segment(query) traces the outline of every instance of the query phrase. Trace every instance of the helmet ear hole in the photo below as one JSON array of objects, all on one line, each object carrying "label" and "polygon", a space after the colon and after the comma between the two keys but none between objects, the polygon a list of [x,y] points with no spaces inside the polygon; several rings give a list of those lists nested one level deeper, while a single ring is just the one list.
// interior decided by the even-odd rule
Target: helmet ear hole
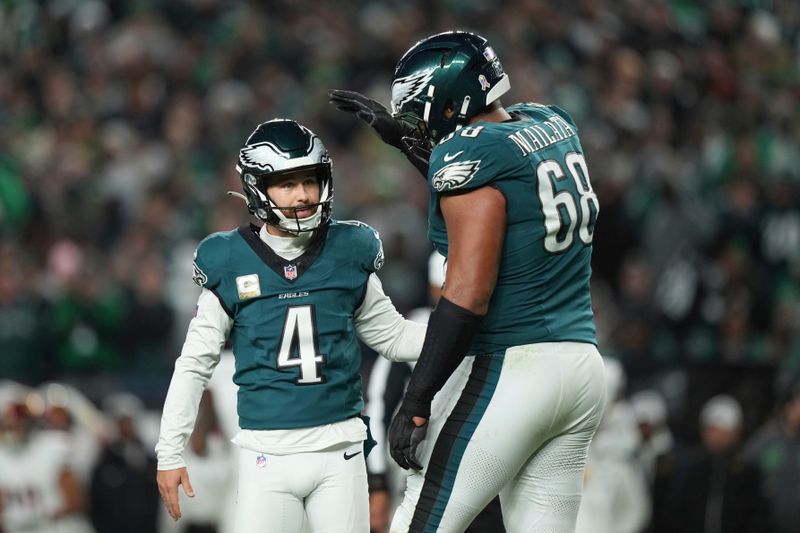
[{"label": "helmet ear hole", "polygon": [[452,105],[446,105],[442,113],[443,118],[447,120],[453,119],[452,118],[455,113],[455,111]]}]

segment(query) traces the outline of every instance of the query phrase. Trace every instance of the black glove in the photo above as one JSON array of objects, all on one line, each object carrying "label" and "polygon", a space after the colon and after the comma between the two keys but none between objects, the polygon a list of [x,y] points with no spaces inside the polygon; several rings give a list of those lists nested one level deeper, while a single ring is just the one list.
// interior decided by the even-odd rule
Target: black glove
[{"label": "black glove", "polygon": [[384,142],[399,149],[403,149],[402,137],[411,129],[403,123],[394,118],[384,105],[357,92],[345,90],[330,90],[328,100],[340,110],[353,114],[373,128]]},{"label": "black glove", "polygon": [[409,409],[404,402],[390,423],[387,435],[390,454],[402,469],[412,468],[420,471],[422,467],[417,458],[417,447],[425,438],[427,432],[428,422],[421,426],[416,426],[411,417],[422,415],[413,413],[413,409]]},{"label": "black glove", "polygon": [[357,92],[345,90],[331,90],[328,94],[330,103],[340,110],[353,114],[373,128],[384,142],[402,151],[413,165],[422,173],[424,179],[427,175],[430,151],[421,151],[410,148],[409,142],[404,142],[404,138],[414,137],[414,128],[410,125],[393,117],[389,111],[384,105]]}]

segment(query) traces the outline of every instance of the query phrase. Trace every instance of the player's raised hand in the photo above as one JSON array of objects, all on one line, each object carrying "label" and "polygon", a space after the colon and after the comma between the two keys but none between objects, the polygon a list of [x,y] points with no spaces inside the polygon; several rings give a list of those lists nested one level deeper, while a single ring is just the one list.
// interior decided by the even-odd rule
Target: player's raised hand
[{"label": "player's raised hand", "polygon": [[357,92],[346,90],[332,90],[328,92],[330,102],[338,109],[352,114],[372,127],[379,135],[383,141],[399,149],[404,149],[402,138],[407,129],[402,122],[394,118],[384,105]]},{"label": "player's raised hand", "polygon": [[352,90],[329,90],[329,102],[341,110],[352,114],[372,127],[384,142],[402,151],[413,165],[419,170],[423,178],[427,176],[430,154],[430,149],[421,150],[407,142],[414,135],[414,128],[408,124],[394,117],[384,105]]},{"label": "player's raised hand", "polygon": [[192,497],[195,495],[189,480],[188,471],[186,467],[169,470],[159,470],[157,473],[157,481],[159,492],[170,516],[176,521],[181,518],[181,514],[179,500],[178,486],[182,484],[184,492],[187,496]]}]

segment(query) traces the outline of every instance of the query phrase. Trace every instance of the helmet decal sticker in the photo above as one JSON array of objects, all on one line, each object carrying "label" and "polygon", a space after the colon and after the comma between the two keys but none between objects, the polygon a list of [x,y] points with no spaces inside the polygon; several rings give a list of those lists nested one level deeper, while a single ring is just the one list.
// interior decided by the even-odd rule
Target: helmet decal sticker
[{"label": "helmet decal sticker", "polygon": [[288,158],[286,154],[282,152],[274,145],[268,142],[265,142],[243,147],[240,151],[240,162],[249,167],[254,167],[267,172],[274,171],[273,166],[264,162],[270,155],[275,154]]},{"label": "helmet decal sticker", "polygon": [[391,104],[393,112],[398,112],[405,103],[411,100],[419,94],[430,82],[433,77],[435,68],[429,68],[395,80],[392,86]]}]

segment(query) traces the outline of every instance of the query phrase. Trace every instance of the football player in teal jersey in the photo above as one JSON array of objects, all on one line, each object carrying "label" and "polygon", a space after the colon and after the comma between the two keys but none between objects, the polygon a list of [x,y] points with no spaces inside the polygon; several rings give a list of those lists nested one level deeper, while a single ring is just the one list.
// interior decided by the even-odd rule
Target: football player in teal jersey
[{"label": "football player in teal jersey", "polygon": [[503,107],[499,98],[510,89],[509,78],[486,39],[472,33],[454,30],[418,41],[399,61],[392,82],[391,113],[380,104],[351,91],[332,91],[330,102],[369,123],[385,141],[400,148],[418,168],[426,168],[429,191],[429,238],[448,261],[443,294],[431,315],[424,345],[402,402],[388,430],[391,455],[403,468],[411,468],[404,499],[393,519],[391,532],[461,532],[494,496],[500,494],[504,523],[509,532],[567,533],[575,530],[587,450],[603,411],[605,396],[603,361],[597,349],[590,294],[592,237],[599,209],[574,121],[558,107],[529,103]]},{"label": "football player in teal jersey", "polygon": [[159,489],[172,519],[180,518],[178,486],[193,495],[182,454],[194,424],[200,399],[228,339],[231,343],[235,361],[234,381],[238,387],[237,411],[241,430],[232,441],[239,446],[236,532],[299,532],[305,523],[314,531],[350,533],[369,531],[368,493],[365,454],[368,429],[360,414],[363,408],[358,338],[391,360],[415,360],[420,353],[426,326],[404,320],[384,293],[376,273],[385,259],[377,232],[363,222],[332,220],[333,181],[331,160],[319,137],[292,120],[275,119],[258,125],[239,152],[238,169],[249,211],[264,223],[212,234],[200,243],[195,253],[194,280],[201,288],[196,315],[189,326],[183,349],[176,365],[163,410],[157,451]]}]

